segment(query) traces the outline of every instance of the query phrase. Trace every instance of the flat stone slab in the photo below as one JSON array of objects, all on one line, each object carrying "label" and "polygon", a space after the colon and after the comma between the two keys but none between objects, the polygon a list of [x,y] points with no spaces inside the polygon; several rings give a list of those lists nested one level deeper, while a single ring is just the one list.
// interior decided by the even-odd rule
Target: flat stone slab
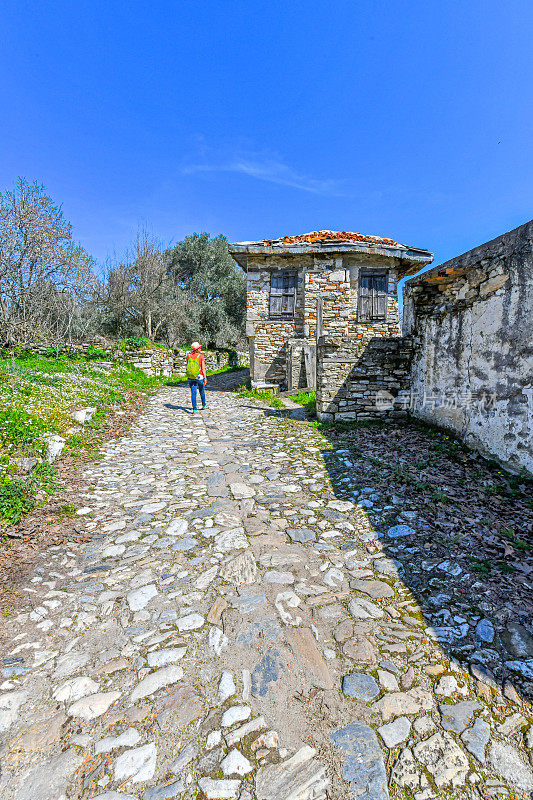
[{"label": "flat stone slab", "polygon": [[486,753],[485,755],[486,746],[490,740],[491,730],[490,724],[484,720],[478,719],[472,727],[467,729],[462,733],[461,738],[467,750],[481,763],[485,763],[486,759]]},{"label": "flat stone slab", "polygon": [[100,687],[98,683],[86,676],[82,676],[68,680],[53,691],[53,698],[61,702],[67,702],[72,703],[86,696],[97,693]]},{"label": "flat stone slab", "polygon": [[254,612],[262,605],[268,601],[264,594],[250,595],[252,594],[244,594],[236,598],[233,598],[231,602],[235,608],[239,610],[242,615]]},{"label": "flat stone slab", "polygon": [[186,538],[178,539],[172,546],[172,550],[179,552],[186,552],[191,550],[198,545],[198,541],[194,539],[189,537],[184,537]]},{"label": "flat stone slab", "polygon": [[343,677],[342,690],[347,697],[354,698],[362,701],[369,702],[375,699],[378,695],[380,691],[379,687],[374,678],[370,675],[362,673],[353,673]]},{"label": "flat stone slab", "polygon": [[496,740],[493,740],[489,746],[488,761],[490,765],[498,774],[512,785],[523,792],[533,792],[533,770],[522,754],[514,747],[507,743]]},{"label": "flat stone slab", "polygon": [[154,694],[160,689],[169,685],[173,684],[182,679],[183,675],[183,668],[176,666],[170,666],[159,669],[143,678],[138,684],[132,692],[130,696],[130,702],[134,703],[143,698],[148,697]]},{"label": "flat stone slab", "polygon": [[178,647],[176,648],[171,648],[159,650],[152,652],[147,655],[147,660],[150,667],[161,667],[173,664],[177,662],[185,655],[187,648],[185,647]]},{"label": "flat stone slab", "polygon": [[292,541],[301,543],[305,543],[316,540],[316,535],[314,531],[308,528],[290,528],[286,530],[287,535],[288,534]]},{"label": "flat stone slab", "polygon": [[263,697],[267,694],[270,684],[274,683],[278,680],[280,672],[284,667],[279,651],[275,649],[269,649],[255,667],[251,675],[251,693],[256,697]]},{"label": "flat stone slab", "polygon": [[68,709],[71,716],[80,717],[86,720],[91,720],[103,715],[116,700],[121,696],[121,692],[117,691],[106,692],[90,695],[79,700],[72,704]]},{"label": "flat stone slab", "polygon": [[355,721],[331,734],[330,738],[333,742],[344,754],[343,777],[350,784],[351,796],[360,800],[389,800],[389,794],[387,786],[387,777],[381,749],[375,732],[363,722]]},{"label": "flat stone slab", "polygon": [[417,687],[406,692],[398,692],[386,694],[370,708],[371,710],[380,713],[385,722],[395,717],[412,714],[417,714],[421,711],[429,711],[433,706],[433,695],[429,692]]},{"label": "flat stone slab", "polygon": [[0,695],[0,732],[7,730],[18,717],[20,706],[24,704],[28,697],[28,693],[23,690],[17,690]]},{"label": "flat stone slab", "polygon": [[220,553],[230,552],[231,550],[244,549],[249,547],[249,543],[242,527],[223,531],[214,536],[215,549]]},{"label": "flat stone slab", "polygon": [[172,800],[182,794],[185,790],[185,784],[183,780],[179,780],[164,784],[147,789],[143,795],[142,800]]},{"label": "flat stone slab", "polygon": [[415,530],[409,526],[404,524],[399,524],[388,529],[386,533],[389,538],[399,538],[416,534]]},{"label": "flat stone slab", "polygon": [[378,732],[386,745],[390,750],[409,738],[411,728],[411,723],[407,717],[399,717],[392,722],[378,728]]},{"label": "flat stone slab", "polygon": [[230,490],[232,494],[235,499],[242,499],[253,498],[255,495],[255,490],[251,487],[246,484],[242,483],[230,483]]},{"label": "flat stone slab", "polygon": [[361,592],[368,595],[374,599],[387,598],[393,597],[395,593],[391,586],[384,581],[372,580],[351,580],[350,583],[351,588],[357,592]]},{"label": "flat stone slab", "polygon": [[384,617],[384,611],[376,604],[363,598],[352,598],[348,605],[348,610],[353,617],[357,619],[379,619]]},{"label": "flat stone slab", "polygon": [[455,733],[460,733],[473,721],[474,712],[483,708],[480,704],[474,701],[465,701],[455,704],[440,704],[439,709],[441,716],[441,723],[444,730],[451,731]]},{"label": "flat stone slab", "polygon": [[125,751],[116,760],[114,766],[114,777],[115,781],[124,781],[129,780],[133,783],[145,782],[151,780],[155,772],[157,753],[157,748],[154,742],[143,746]]},{"label": "flat stone slab", "polygon": [[237,800],[241,780],[219,780],[208,778],[201,778],[198,783],[200,788],[208,800]]},{"label": "flat stone slab", "polygon": [[82,763],[83,759],[82,753],[76,752],[75,748],[70,748],[64,752],[54,756],[29,770],[22,776],[22,780],[14,794],[14,800],[52,800],[66,796],[67,785],[71,777]]},{"label": "flat stone slab", "polygon": [[255,791],[258,800],[326,800],[326,790],[329,784],[324,766],[314,758],[317,751],[306,744],[291,758],[286,761],[260,768],[256,775],[256,784]]},{"label": "flat stone slab", "polygon": [[438,788],[443,788],[451,785],[456,787],[464,784],[470,767],[468,759],[466,755],[449,733],[435,733],[434,735],[416,745],[413,749],[415,757],[431,774]]},{"label": "flat stone slab", "polygon": [[135,611],[143,610],[150,600],[158,594],[157,587],[153,584],[148,584],[132,591],[126,595],[126,599],[131,610]]},{"label": "flat stone slab", "polygon": [[183,536],[188,529],[188,521],[182,518],[177,519],[172,521],[166,528],[165,532],[167,536]]},{"label": "flat stone slab", "polygon": [[220,568],[220,577],[228,582],[237,586],[245,584],[250,584],[255,582],[258,574],[256,561],[251,552],[248,550],[231,559]]},{"label": "flat stone slab", "polygon": [[109,736],[102,739],[95,744],[95,754],[109,752],[120,747],[131,747],[139,742],[141,738],[139,732],[134,728],[130,728],[117,736]]}]

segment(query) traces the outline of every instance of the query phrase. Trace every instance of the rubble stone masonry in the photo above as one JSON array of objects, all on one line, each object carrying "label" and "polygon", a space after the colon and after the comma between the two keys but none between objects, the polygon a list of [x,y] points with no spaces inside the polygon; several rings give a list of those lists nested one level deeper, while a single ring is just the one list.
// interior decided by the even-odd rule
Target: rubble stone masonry
[{"label": "rubble stone masonry", "polygon": [[[331,257],[313,255],[248,257],[247,333],[250,343],[250,361],[254,383],[267,382],[283,384],[292,376],[292,388],[309,384],[303,361],[304,344],[316,345],[324,336],[332,348],[334,342],[353,337],[357,343],[383,337],[400,336],[397,294],[398,260],[377,255],[357,254]],[[358,322],[358,290],[359,272],[361,268],[387,269],[389,277],[387,320],[382,322]],[[278,269],[295,271],[299,275],[294,318],[270,318],[269,305],[271,273]]]}]

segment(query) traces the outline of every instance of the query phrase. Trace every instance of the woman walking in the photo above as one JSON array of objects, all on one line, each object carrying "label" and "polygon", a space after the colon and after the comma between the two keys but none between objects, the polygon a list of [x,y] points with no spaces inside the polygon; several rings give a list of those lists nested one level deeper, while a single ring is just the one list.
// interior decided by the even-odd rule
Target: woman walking
[{"label": "woman walking", "polygon": [[207,404],[205,394],[205,388],[207,379],[205,362],[205,358],[201,351],[201,346],[199,342],[193,342],[191,348],[191,353],[187,354],[186,374],[191,392],[191,397],[193,413],[197,413],[197,390],[199,390],[202,402],[202,410],[206,408]]}]

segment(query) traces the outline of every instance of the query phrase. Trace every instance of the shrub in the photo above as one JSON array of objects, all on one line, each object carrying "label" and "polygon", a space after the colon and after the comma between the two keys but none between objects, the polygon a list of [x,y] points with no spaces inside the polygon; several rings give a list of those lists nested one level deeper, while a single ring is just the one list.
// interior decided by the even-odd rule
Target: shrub
[{"label": "shrub", "polygon": [[104,350],[96,348],[92,345],[88,345],[86,353],[86,357],[90,360],[107,360],[110,356]]},{"label": "shrub", "polygon": [[141,336],[133,336],[122,339],[121,344],[122,350],[132,349],[135,350],[142,350],[150,346],[153,346],[151,341],[147,337]]}]

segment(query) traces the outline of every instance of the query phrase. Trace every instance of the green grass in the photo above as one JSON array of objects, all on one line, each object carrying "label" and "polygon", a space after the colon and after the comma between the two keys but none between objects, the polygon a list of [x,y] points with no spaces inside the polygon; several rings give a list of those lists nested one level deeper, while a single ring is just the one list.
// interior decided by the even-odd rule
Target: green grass
[{"label": "green grass", "polygon": [[[43,356],[24,354],[16,358],[0,357],[0,519],[9,524],[16,523],[35,506],[35,494],[40,490],[53,492],[52,470],[43,461],[46,451],[46,436],[52,432],[66,438],[65,452],[70,455],[80,455],[82,451],[94,453],[100,443],[98,432],[112,413],[139,395],[148,393],[166,384],[167,378],[146,376],[141,370],[119,363],[107,372],[91,359],[78,358],[72,359],[59,353],[57,357],[50,355]],[[72,410],[83,407],[96,407],[97,411],[91,422],[81,426],[76,425],[70,415]],[[20,458],[37,459],[38,464],[29,475],[21,471]]]},{"label": "green grass", "polygon": [[299,404],[303,406],[308,414],[315,416],[316,414],[316,391],[307,392],[300,390],[298,392],[289,396],[290,399]]},{"label": "green grass", "polygon": [[533,550],[533,545],[521,539],[515,534],[513,529],[501,529],[501,535],[511,542],[514,548],[518,550],[523,552],[527,552]]},{"label": "green grass", "polygon": [[246,398],[260,401],[276,409],[283,409],[285,404],[269,390],[264,390],[252,389],[248,384],[243,384],[242,386],[238,387],[237,396],[241,398]]},{"label": "green grass", "polygon": [[11,525],[19,522],[22,517],[34,508],[36,504],[35,495],[38,490],[44,491],[48,494],[52,494],[55,488],[53,467],[44,462],[36,467],[28,478],[23,479],[10,477],[0,482],[0,518]]},{"label": "green grass", "polygon": [[480,577],[487,578],[491,573],[491,563],[488,559],[483,559],[471,556],[467,556],[467,558],[470,563],[472,571],[476,573]]}]

